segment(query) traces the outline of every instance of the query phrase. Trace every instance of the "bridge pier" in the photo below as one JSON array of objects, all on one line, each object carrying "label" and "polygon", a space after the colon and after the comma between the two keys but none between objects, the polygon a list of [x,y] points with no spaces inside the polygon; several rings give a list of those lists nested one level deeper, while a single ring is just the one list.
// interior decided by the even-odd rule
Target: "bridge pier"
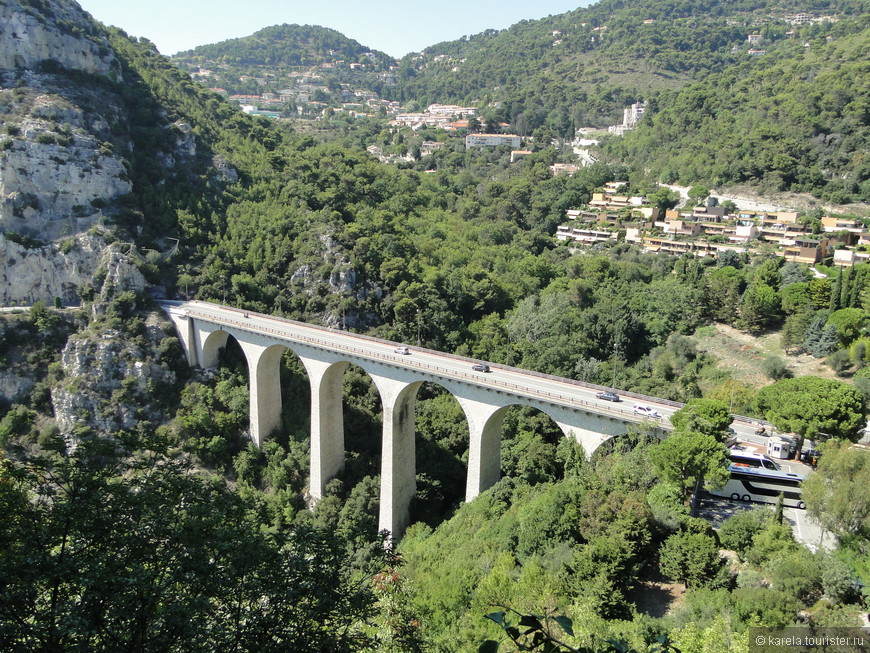
[{"label": "bridge pier", "polygon": [[416,490],[415,429],[415,415],[416,393],[423,381],[409,383],[378,375],[370,374],[380,393],[383,413],[382,451],[379,520],[379,531],[388,530],[392,538],[399,538],[410,523],[410,503]]},{"label": "bridge pier", "polygon": [[492,405],[484,402],[457,397],[467,419],[469,430],[469,452],[465,501],[469,502],[499,481],[501,473],[500,468],[500,454],[501,430],[507,406]]},{"label": "bridge pier", "polygon": [[501,430],[506,410],[513,405],[531,406],[550,416],[566,435],[582,443],[588,458],[607,439],[625,433],[631,424],[641,421],[626,406],[597,405],[589,396],[590,388],[581,389],[573,382],[505,368],[499,375],[473,375],[448,364],[436,353],[423,350],[406,357],[394,355],[391,343],[284,320],[198,302],[172,305],[166,309],[177,329],[189,363],[207,368],[218,365],[218,351],[225,346],[230,333],[239,343],[248,362],[250,389],[250,435],[256,446],[281,424],[280,360],[286,348],[299,356],[309,376],[311,392],[311,460],[310,495],[316,500],[323,496],[327,482],[341,471],[345,463],[345,441],[342,409],[344,372],[349,364],[360,365],[373,380],[382,401],[383,419],[379,527],[398,539],[410,523],[409,507],[416,490],[415,417],[416,392],[426,380],[443,386],[461,405],[469,426],[469,457],[465,496],[468,502],[499,481]]},{"label": "bridge pier", "polygon": [[345,362],[336,363],[299,356],[309,376],[311,393],[310,456],[310,476],[309,491],[311,496],[315,501],[323,497],[326,483],[343,469],[345,462],[345,443],[342,406],[343,400],[343,374],[349,363]]},{"label": "bridge pier", "polygon": [[280,379],[280,361],[286,347],[279,345],[265,346],[239,341],[248,363],[249,373],[249,391],[250,437],[258,448],[262,441],[282,425],[282,403]]}]

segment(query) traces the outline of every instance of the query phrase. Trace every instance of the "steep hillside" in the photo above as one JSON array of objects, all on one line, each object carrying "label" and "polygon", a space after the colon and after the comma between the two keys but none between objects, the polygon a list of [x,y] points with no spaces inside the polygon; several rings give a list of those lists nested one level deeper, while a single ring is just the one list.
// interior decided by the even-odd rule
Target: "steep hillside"
[{"label": "steep hillside", "polygon": [[[169,249],[176,219],[177,204],[201,204],[237,175],[194,130],[191,122],[156,96],[176,83],[191,97],[191,104],[205,106],[210,96],[175,71],[175,82],[164,79],[159,88],[149,88],[143,77],[148,75],[149,64],[131,68],[132,52],[141,52],[143,60],[163,58],[146,45],[133,43],[123,35],[106,31],[70,0],[9,1],[0,5],[0,128],[0,233],[4,243],[1,265],[4,278],[15,280],[4,287],[3,303],[62,300],[75,303],[97,268],[107,241],[124,241],[156,249]],[[110,235],[85,241],[73,237],[95,227]],[[49,241],[63,241],[54,246],[42,246]],[[200,134],[207,126],[197,125]]]},{"label": "steep hillside", "polygon": [[263,65],[308,67],[340,60],[347,64],[352,63],[366,64],[381,70],[393,63],[393,59],[387,54],[366,47],[334,30],[318,26],[282,24],[265,28],[247,37],[233,39],[214,44],[199,46],[189,51],[179,53],[173,58],[182,62],[214,60],[228,65],[249,66]]},{"label": "steep hillside", "polygon": [[425,106],[436,101],[478,106],[486,122],[508,123],[512,131],[547,144],[553,137],[571,138],[580,126],[602,127],[620,122],[624,106],[639,100],[648,102],[647,117],[623,143],[614,138],[605,150],[608,160],[658,180],[719,185],[752,184],[762,192],[785,191],[810,194],[834,205],[869,200],[866,172],[868,79],[865,49],[870,35],[865,5],[854,0],[831,0],[812,4],[758,0],[734,2],[604,0],[590,7],[428,47],[424,52],[405,56],[394,73],[382,72],[392,62],[329,29],[292,25],[273,26],[246,38],[198,48],[174,60],[209,86],[220,86],[232,93],[258,93],[289,88],[282,108],[287,116],[296,116],[297,105],[310,101],[329,102],[335,106],[353,99],[352,89],[367,89],[388,98]]},{"label": "steep hillside", "polygon": [[[606,124],[620,115],[622,101],[645,98],[659,89],[678,88],[713,71],[719,71],[746,58],[748,34],[762,33],[766,46],[783,39],[790,28],[782,19],[789,14],[810,11],[804,3],[781,3],[768,0],[749,0],[741,2],[678,2],[643,0],[631,2],[605,0],[592,6],[536,21],[523,21],[504,31],[491,30],[461,41],[437,44],[416,55],[409,55],[401,61],[399,97],[462,102],[501,101],[500,116],[514,123],[518,114],[524,113],[529,132],[544,123],[564,133],[570,125]],[[858,13],[859,2],[828,2],[813,9],[818,13],[844,15]]]},{"label": "steep hillside", "polygon": [[110,48],[106,37],[74,3],[46,2],[39,13],[30,2],[5,2],[0,7],[0,121],[4,125],[0,137],[0,230],[42,239],[82,230],[95,223],[103,208],[132,190],[122,156],[114,151],[122,148],[125,138],[120,97],[108,89],[120,76],[120,63]]},{"label": "steep hillside", "polygon": [[401,60],[398,86],[385,92],[401,99],[478,104],[485,116],[506,122],[520,135],[533,134],[546,141],[554,136],[571,137],[576,127],[619,123],[623,106],[640,99],[651,103],[636,132],[606,150],[613,159],[663,180],[720,184],[756,183],[764,189],[806,192],[833,202],[867,201],[870,197],[864,160],[867,147],[868,64],[866,50],[870,35],[866,5],[849,1],[806,4],[756,0],[740,2],[623,2],[606,0],[591,7],[537,21],[524,21],[503,32],[489,31],[462,41],[439,44]]},{"label": "steep hillside", "polygon": [[870,202],[870,78],[870,59],[866,55],[870,37],[870,14],[858,20],[840,23],[834,33],[811,39],[792,39],[765,53],[763,59],[728,68],[678,92],[664,92],[658,96],[637,129],[607,144],[607,153],[668,183],[678,179],[690,184],[700,181],[716,185],[754,183],[763,191],[789,191],[810,193],[832,203]]},{"label": "steep hillside", "polygon": [[192,50],[174,55],[172,60],[182,68],[200,76],[212,86],[224,88],[231,93],[259,93],[265,90],[273,92],[292,85],[300,73],[313,69],[337,83],[351,81],[364,86],[378,85],[379,76],[395,65],[395,60],[387,54],[366,47],[334,30],[318,26],[282,24],[265,28],[249,36],[198,47]]}]

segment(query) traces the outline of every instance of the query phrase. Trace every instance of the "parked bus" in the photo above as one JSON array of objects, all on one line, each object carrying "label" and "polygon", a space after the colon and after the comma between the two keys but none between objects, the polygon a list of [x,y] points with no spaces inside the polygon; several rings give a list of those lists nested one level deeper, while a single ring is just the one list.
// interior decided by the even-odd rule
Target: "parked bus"
[{"label": "parked bus", "polygon": [[794,507],[802,509],[806,507],[802,497],[801,485],[804,477],[798,474],[780,470],[772,470],[761,467],[750,467],[745,465],[731,464],[729,468],[730,472],[730,479],[722,489],[710,491],[711,495],[731,498],[733,500],[752,501],[764,503],[776,503],[779,495],[783,494],[785,506]]}]

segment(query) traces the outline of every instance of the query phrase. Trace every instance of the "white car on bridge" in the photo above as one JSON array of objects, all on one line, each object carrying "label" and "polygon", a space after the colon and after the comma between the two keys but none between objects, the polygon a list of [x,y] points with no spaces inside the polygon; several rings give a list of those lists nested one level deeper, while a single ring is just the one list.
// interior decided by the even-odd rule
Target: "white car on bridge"
[{"label": "white car on bridge", "polygon": [[661,419],[661,414],[650,406],[641,404],[634,405],[633,412],[634,414],[655,419]]}]

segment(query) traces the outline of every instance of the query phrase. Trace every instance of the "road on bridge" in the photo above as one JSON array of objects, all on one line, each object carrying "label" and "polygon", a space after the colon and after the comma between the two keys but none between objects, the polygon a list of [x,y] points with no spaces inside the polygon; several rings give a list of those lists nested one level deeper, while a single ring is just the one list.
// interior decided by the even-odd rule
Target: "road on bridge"
[{"label": "road on bridge", "polygon": [[[422,372],[447,379],[473,380],[477,384],[510,393],[515,392],[525,396],[534,396],[542,400],[574,408],[580,408],[632,422],[650,421],[670,429],[669,417],[683,404],[639,395],[623,396],[621,402],[612,402],[599,399],[595,395],[606,388],[487,362],[491,372],[472,371],[472,365],[482,361],[370,337],[345,331],[316,326],[267,315],[201,302],[190,301],[179,305],[189,317],[202,319],[279,337],[296,342],[314,344],[319,347]],[[650,405],[662,415],[662,420],[650,420],[634,413],[633,409],[636,404]],[[407,347],[411,354],[402,354],[395,351],[399,347]]]},{"label": "road on bridge", "polygon": [[[595,394],[608,388],[487,362],[491,372],[475,372],[471,366],[482,361],[366,336],[346,331],[312,325],[287,319],[199,301],[171,302],[189,316],[282,338],[356,356],[361,358],[394,364],[402,368],[418,370],[436,377],[472,380],[477,384],[510,393],[519,393],[523,396],[534,396],[542,400],[574,408],[579,408],[637,423],[649,421],[671,430],[670,417],[684,404],[663,399],[617,391],[623,401],[614,402],[598,399]],[[734,435],[741,441],[763,443],[767,439],[754,435],[758,424],[746,417],[733,421]],[[651,420],[632,412],[636,404],[649,405],[661,414],[662,420]],[[399,347],[407,347],[411,354],[402,354],[395,351]]]}]

